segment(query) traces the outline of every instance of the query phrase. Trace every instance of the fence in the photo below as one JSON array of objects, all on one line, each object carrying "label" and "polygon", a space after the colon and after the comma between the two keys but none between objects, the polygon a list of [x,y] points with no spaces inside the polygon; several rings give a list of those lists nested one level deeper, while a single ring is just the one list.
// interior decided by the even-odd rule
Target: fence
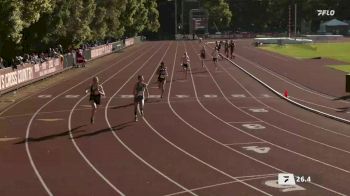
[{"label": "fence", "polygon": [[[19,88],[37,81],[43,79],[61,72],[70,68],[75,64],[76,59],[75,54],[69,53],[58,58],[54,58],[42,63],[36,64],[26,64],[18,66],[18,69],[6,68],[0,70],[0,95],[4,94],[8,92],[13,91]],[[112,53],[133,45],[143,40],[139,37],[135,37],[133,38],[129,38],[122,41],[119,41],[99,46],[90,48],[83,51],[84,56],[87,61],[95,59]]]}]

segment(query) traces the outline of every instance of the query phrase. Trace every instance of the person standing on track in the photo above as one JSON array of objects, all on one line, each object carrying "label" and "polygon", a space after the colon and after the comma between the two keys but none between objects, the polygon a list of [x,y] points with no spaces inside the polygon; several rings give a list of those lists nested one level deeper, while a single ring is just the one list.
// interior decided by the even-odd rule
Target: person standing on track
[{"label": "person standing on track", "polygon": [[189,67],[189,64],[190,60],[188,55],[187,52],[185,52],[183,57],[182,58],[182,66],[183,70],[185,73],[185,79],[187,79],[187,75]]},{"label": "person standing on track", "polygon": [[224,46],[225,54],[228,59],[229,56],[229,42],[230,41],[226,40]]},{"label": "person standing on track", "polygon": [[200,52],[200,56],[202,61],[202,67],[204,67],[204,61],[206,58],[206,51],[204,46],[202,46],[202,48]]},{"label": "person standing on track", "polygon": [[98,105],[100,105],[101,101],[101,96],[105,96],[105,93],[103,89],[102,85],[99,84],[99,78],[97,77],[93,77],[92,82],[93,83],[89,86],[91,87],[86,88],[85,92],[86,94],[90,92],[90,96],[89,100],[92,107],[90,122],[92,125],[94,122],[94,116],[96,112],[97,106]]},{"label": "person standing on track", "polygon": [[215,67],[216,71],[218,69],[217,65],[219,54],[219,52],[217,48],[215,48],[212,54],[213,60]]},{"label": "person standing on track", "polygon": [[134,109],[135,121],[138,121],[138,111],[140,111],[141,116],[144,116],[144,103],[145,97],[144,93],[146,90],[147,95],[147,99],[149,96],[149,92],[147,86],[148,85],[144,82],[144,78],[143,75],[139,75],[138,78],[138,82],[135,84],[133,92],[134,96]]},{"label": "person standing on track", "polygon": [[168,76],[167,69],[164,64],[164,62],[161,62],[161,64],[158,70],[158,83],[159,87],[161,90],[161,98],[163,98],[163,96],[165,89],[166,77]]},{"label": "person standing on track", "polygon": [[233,53],[235,49],[235,44],[233,40],[231,40],[230,43],[229,47],[230,46],[231,59],[235,58],[234,57]]}]

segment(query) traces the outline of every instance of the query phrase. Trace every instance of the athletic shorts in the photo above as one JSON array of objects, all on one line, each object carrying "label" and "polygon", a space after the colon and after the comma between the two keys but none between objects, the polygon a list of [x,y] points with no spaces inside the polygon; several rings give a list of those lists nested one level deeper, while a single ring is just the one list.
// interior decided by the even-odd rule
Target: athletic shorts
[{"label": "athletic shorts", "polygon": [[213,58],[213,61],[216,62],[219,60],[217,58]]},{"label": "athletic shorts", "polygon": [[184,64],[182,65],[184,68],[188,68],[189,67],[188,64]]},{"label": "athletic shorts", "polygon": [[158,77],[158,81],[161,82],[162,82],[166,79],[164,78]]},{"label": "athletic shorts", "polygon": [[101,101],[101,95],[90,95],[90,99],[89,100],[94,102],[96,105],[100,105]]},{"label": "athletic shorts", "polygon": [[144,100],[144,97],[142,96],[135,96],[134,101],[136,102],[140,102]]},{"label": "athletic shorts", "polygon": [[201,54],[201,58],[204,59],[206,58],[206,55],[202,53]]}]

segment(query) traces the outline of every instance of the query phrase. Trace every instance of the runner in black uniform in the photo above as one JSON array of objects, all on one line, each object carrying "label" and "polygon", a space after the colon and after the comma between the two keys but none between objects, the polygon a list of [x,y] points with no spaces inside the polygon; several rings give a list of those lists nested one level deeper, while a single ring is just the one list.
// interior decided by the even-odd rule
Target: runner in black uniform
[{"label": "runner in black uniform", "polygon": [[144,93],[146,90],[147,94],[147,98],[149,97],[149,93],[146,82],[145,84],[144,81],[144,77],[141,75],[138,76],[138,81],[135,85],[133,95],[134,93],[134,109],[135,121],[138,121],[138,110],[139,110],[142,117],[144,114],[144,102],[145,98]]},{"label": "runner in black uniform", "polygon": [[225,53],[225,54],[228,59],[229,56],[229,42],[230,41],[226,40],[224,45]]},{"label": "runner in black uniform", "polygon": [[103,89],[102,85],[99,84],[99,80],[98,77],[93,77],[91,86],[86,89],[85,92],[88,93],[90,92],[90,96],[89,100],[92,107],[91,116],[91,117],[90,121],[92,125],[94,122],[94,117],[97,107],[97,105],[100,105],[101,101],[101,96],[105,96],[105,93]]},{"label": "runner in black uniform", "polygon": [[187,52],[185,52],[183,57],[182,58],[182,63],[183,71],[185,71],[185,77],[187,80],[187,75],[189,67],[190,60],[188,55]]},{"label": "runner in black uniform", "polygon": [[200,56],[202,61],[202,67],[204,67],[204,61],[206,58],[206,51],[204,46],[202,46],[202,48],[200,52]]},{"label": "runner in black uniform", "polygon": [[158,70],[158,81],[159,87],[161,90],[161,98],[163,98],[163,96],[165,89],[166,77],[168,76],[167,69],[164,64],[164,62],[161,62],[161,64]]},{"label": "runner in black uniform", "polygon": [[235,44],[232,39],[230,42],[230,47],[231,59],[234,58],[233,51],[234,53],[235,48]]}]

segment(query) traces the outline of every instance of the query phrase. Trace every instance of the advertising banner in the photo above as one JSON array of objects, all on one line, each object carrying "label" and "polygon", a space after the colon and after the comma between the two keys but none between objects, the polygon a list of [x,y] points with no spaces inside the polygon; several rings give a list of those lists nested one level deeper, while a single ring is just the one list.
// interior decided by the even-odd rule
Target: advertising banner
[{"label": "advertising banner", "polygon": [[14,70],[12,68],[0,69],[0,91],[2,91],[10,88],[30,81],[47,75],[53,73],[63,70],[63,58],[57,58],[38,64],[33,65],[31,64],[26,64],[18,66],[18,69]]},{"label": "advertising banner", "polygon": [[112,44],[106,44],[108,45],[99,46],[91,49],[91,59],[98,58],[96,57],[102,56],[107,54],[112,53]]}]

